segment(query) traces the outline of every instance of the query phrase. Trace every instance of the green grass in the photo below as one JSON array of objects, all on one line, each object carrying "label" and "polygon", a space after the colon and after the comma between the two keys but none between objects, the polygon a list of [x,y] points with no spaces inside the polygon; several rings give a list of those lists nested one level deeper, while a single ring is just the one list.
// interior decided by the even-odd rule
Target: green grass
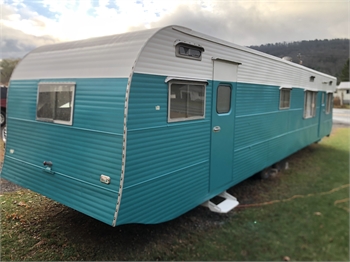
[{"label": "green grass", "polygon": [[113,228],[28,190],[4,194],[0,199],[1,205],[1,260],[181,260],[222,260],[271,261],[282,260],[287,255],[291,260],[308,261],[314,260],[349,261],[349,128],[339,128],[333,132],[331,136],[296,153],[288,158],[289,169],[281,172],[274,178],[263,180],[251,178],[228,190],[232,194],[236,196],[242,205],[261,204],[255,207],[241,207],[228,214],[215,214],[202,207],[198,207],[178,218],[169,222],[156,225],[127,225]]},{"label": "green grass", "polygon": [[337,108],[350,109],[350,105],[335,105],[332,107]]}]

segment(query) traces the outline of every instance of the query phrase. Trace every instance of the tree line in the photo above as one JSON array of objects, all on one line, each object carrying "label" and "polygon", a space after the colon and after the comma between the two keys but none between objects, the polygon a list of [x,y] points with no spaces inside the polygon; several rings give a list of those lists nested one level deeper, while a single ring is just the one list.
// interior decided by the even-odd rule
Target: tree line
[{"label": "tree line", "polygon": [[345,68],[349,58],[349,39],[330,39],[320,40],[316,39],[316,40],[305,41],[285,42],[255,46],[248,46],[251,48],[266,53],[282,58],[285,57],[290,57],[291,61],[321,72],[334,76],[338,78],[338,82],[343,81],[349,81],[349,68]]}]

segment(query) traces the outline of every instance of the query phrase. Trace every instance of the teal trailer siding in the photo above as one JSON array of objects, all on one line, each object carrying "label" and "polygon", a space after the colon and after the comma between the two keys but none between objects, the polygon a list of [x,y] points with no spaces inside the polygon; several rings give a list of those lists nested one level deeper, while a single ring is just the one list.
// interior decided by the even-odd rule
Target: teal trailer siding
[{"label": "teal trailer siding", "polygon": [[316,112],[316,116],[311,118],[306,119],[303,117],[304,111],[304,90],[299,88],[292,88],[291,93],[290,109],[279,109],[279,86],[254,85],[239,83],[237,93],[237,109],[235,137],[234,160],[233,175],[235,184],[260,171],[265,168],[270,166],[301,149],[317,141],[323,137],[318,137],[318,126],[325,134],[329,134],[331,130],[331,124],[328,118],[319,122],[320,100],[317,98]]},{"label": "teal trailer siding", "polygon": [[[232,151],[232,161],[228,165],[213,169],[211,165],[212,149],[212,115],[215,110],[215,101],[216,93],[212,90],[221,82],[209,80],[206,89],[205,119],[168,123],[168,84],[164,82],[167,77],[135,73],[132,78],[128,107],[126,163],[122,196],[116,225],[131,223],[160,223],[174,218],[186,212],[223,191],[330,133],[331,127],[331,114],[326,114],[321,105],[321,91],[317,100],[316,117],[304,119],[304,89],[293,88],[291,92],[291,105],[289,109],[279,110],[279,86],[274,86],[229,82],[233,88],[229,121],[234,121],[233,129],[227,134],[227,150]],[[24,81],[12,81],[9,93],[8,139],[2,177],[46,196],[106,223],[111,225],[116,207],[121,177],[125,95],[125,90],[128,79],[52,79],[52,83],[68,81],[76,83],[74,115],[72,126],[35,121],[38,80]],[[52,161],[54,174],[45,173],[42,161]],[[98,177],[102,174],[111,176],[111,184],[107,185],[100,182]],[[228,168],[228,177],[223,183],[217,174]],[[210,187],[213,183],[218,186]]]},{"label": "teal trailer siding", "polygon": [[[231,168],[231,178],[224,183],[214,180],[219,178],[215,172],[211,172],[210,163],[211,155],[219,152],[212,152],[211,142],[213,105],[216,96],[212,89],[212,85],[217,86],[220,81],[210,81],[206,89],[206,119],[169,123],[167,121],[167,102],[168,86],[164,81],[166,77],[142,74],[133,74],[129,103],[126,168],[123,194],[118,218],[117,225],[128,223],[159,223],[172,219],[211,198],[225,190],[319,139],[317,131],[319,126],[318,107],[315,118],[303,119],[304,105],[304,90],[299,88],[292,88],[291,93],[290,109],[279,109],[279,103],[280,93],[279,86],[272,86],[242,83],[230,83],[234,88],[232,94],[232,118],[228,121],[234,121],[234,128],[230,134],[226,134],[228,143],[226,150],[233,150],[232,162],[225,166],[221,166],[216,172],[221,173],[220,169]],[[321,129],[328,130],[328,121],[324,120],[320,125]],[[211,182],[221,186],[211,188]],[[160,110],[155,110],[155,106],[160,106]]]},{"label": "teal trailer siding", "polygon": [[[39,80],[23,81],[25,80],[11,81],[8,98],[8,137],[6,145],[6,154],[1,176],[17,184],[35,191],[106,223],[112,224],[119,188],[121,164],[125,94],[127,79],[51,79],[44,82],[76,82],[75,103],[72,126],[36,121],[36,111],[37,91]],[[44,172],[43,161],[52,161],[54,174]],[[111,177],[111,182],[108,186],[99,181],[101,173]]]},{"label": "teal trailer siding", "polygon": [[[336,91],[336,78],[291,62],[212,37],[181,26],[173,25],[162,28],[82,40],[39,47],[26,55],[13,72],[8,93],[7,118],[7,140],[1,177],[44,195],[112,226],[130,223],[159,223],[175,218],[300,149],[329,135],[332,127],[332,112],[326,113],[326,101],[321,105],[322,95]],[[291,94],[290,108],[279,110],[280,88],[289,89]],[[313,103],[314,93],[309,93],[307,103],[309,116],[316,109],[316,116],[304,119],[305,89],[317,93],[316,108]],[[219,110],[216,109],[217,88],[220,84],[227,85],[220,88]],[[231,87],[231,110],[227,112],[227,98],[230,91],[227,86]],[[36,115],[38,107],[40,119],[48,122],[37,120]],[[70,99],[74,92],[74,104]],[[204,84],[206,96],[203,100]]]},{"label": "teal trailer siding", "polygon": [[[129,103],[126,163],[124,187],[117,224],[136,222],[141,223],[157,223],[174,218],[202,203],[204,198],[208,194],[210,142],[211,96],[211,80],[206,89],[206,104],[205,119],[170,123],[167,122],[168,112],[168,84],[164,82],[166,77],[141,74],[133,74]],[[160,106],[160,110],[156,110],[154,106]]]}]

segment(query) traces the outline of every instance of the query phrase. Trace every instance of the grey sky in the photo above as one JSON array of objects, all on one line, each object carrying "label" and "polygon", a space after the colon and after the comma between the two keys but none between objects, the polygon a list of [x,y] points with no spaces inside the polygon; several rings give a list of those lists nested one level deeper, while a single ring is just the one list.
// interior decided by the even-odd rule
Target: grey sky
[{"label": "grey sky", "polygon": [[166,26],[172,24],[182,25],[201,32],[242,45],[257,45],[269,43],[319,39],[349,38],[349,11],[350,5],[348,0],[320,1],[307,0],[301,1],[294,0],[286,1],[230,1],[206,0],[196,1],[170,0],[140,0],[136,1],[114,0],[72,0],[42,0],[38,1],[24,0],[1,0],[1,24],[2,28],[1,43],[1,58],[16,57],[22,57],[36,47],[57,42],[81,39],[105,35],[116,34],[134,30]]}]

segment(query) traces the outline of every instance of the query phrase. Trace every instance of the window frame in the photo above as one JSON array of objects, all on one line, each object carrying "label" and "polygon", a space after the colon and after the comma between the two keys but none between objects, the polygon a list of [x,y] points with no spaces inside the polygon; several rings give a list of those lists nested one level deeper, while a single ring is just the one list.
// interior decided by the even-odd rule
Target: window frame
[{"label": "window frame", "polygon": [[[36,115],[36,120],[38,121],[47,122],[65,125],[70,125],[70,127],[73,123],[74,109],[75,94],[76,88],[76,83],[74,82],[39,82],[38,85],[37,94]],[[54,119],[54,115],[52,118],[39,117],[38,114],[39,100],[41,91],[41,87],[48,87],[53,89],[49,91],[57,93],[58,89],[62,86],[68,86],[73,90],[69,91],[72,92],[71,96],[70,115],[70,119],[69,121],[58,119]],[[55,103],[54,107],[55,113],[57,110],[57,106]],[[55,102],[56,104],[56,100],[55,98]]]},{"label": "window frame", "polygon": [[[170,123],[186,121],[196,120],[205,119],[206,113],[206,97],[207,99],[206,92],[206,88],[208,83],[203,81],[204,82],[199,81],[173,80],[168,82],[168,108],[167,117],[168,123]],[[204,87],[204,92],[203,90],[204,95],[203,102],[203,116],[183,117],[175,118],[171,118],[171,98],[172,100],[171,93],[171,87],[173,84],[190,85],[200,85]],[[188,108],[185,109],[188,110]]]},{"label": "window frame", "polygon": [[330,114],[332,106],[331,107],[333,99],[333,94],[331,93],[327,93],[326,108],[326,114]]},{"label": "window frame", "polygon": [[[176,57],[185,58],[193,60],[201,61],[202,59],[202,55],[204,51],[204,48],[198,45],[194,45],[190,43],[184,42],[178,42],[175,46],[175,53]],[[189,48],[200,52],[200,56],[198,57],[193,56],[189,55],[180,54],[180,47]]]},{"label": "window frame", "polygon": [[325,99],[325,92],[322,92],[321,100],[321,104],[323,107],[326,103],[324,102],[326,102]]},{"label": "window frame", "polygon": [[[317,100],[317,95],[318,91],[309,90],[305,90],[304,95],[304,111],[303,115],[304,119],[312,118],[316,116]],[[307,99],[308,95],[309,94],[311,95],[310,104],[311,105],[308,105],[308,101],[310,100]],[[311,113],[307,115],[307,114],[305,113],[309,112]],[[310,106],[309,110],[306,109]]]},{"label": "window frame", "polygon": [[[291,95],[292,91],[291,93],[292,88],[284,87],[280,87],[280,91],[279,108],[281,110],[290,109],[291,101]],[[287,101],[282,101],[282,98],[284,98],[283,93],[285,92],[287,91],[289,92],[289,96],[288,105],[284,107],[282,106],[282,102],[286,102]]]}]

